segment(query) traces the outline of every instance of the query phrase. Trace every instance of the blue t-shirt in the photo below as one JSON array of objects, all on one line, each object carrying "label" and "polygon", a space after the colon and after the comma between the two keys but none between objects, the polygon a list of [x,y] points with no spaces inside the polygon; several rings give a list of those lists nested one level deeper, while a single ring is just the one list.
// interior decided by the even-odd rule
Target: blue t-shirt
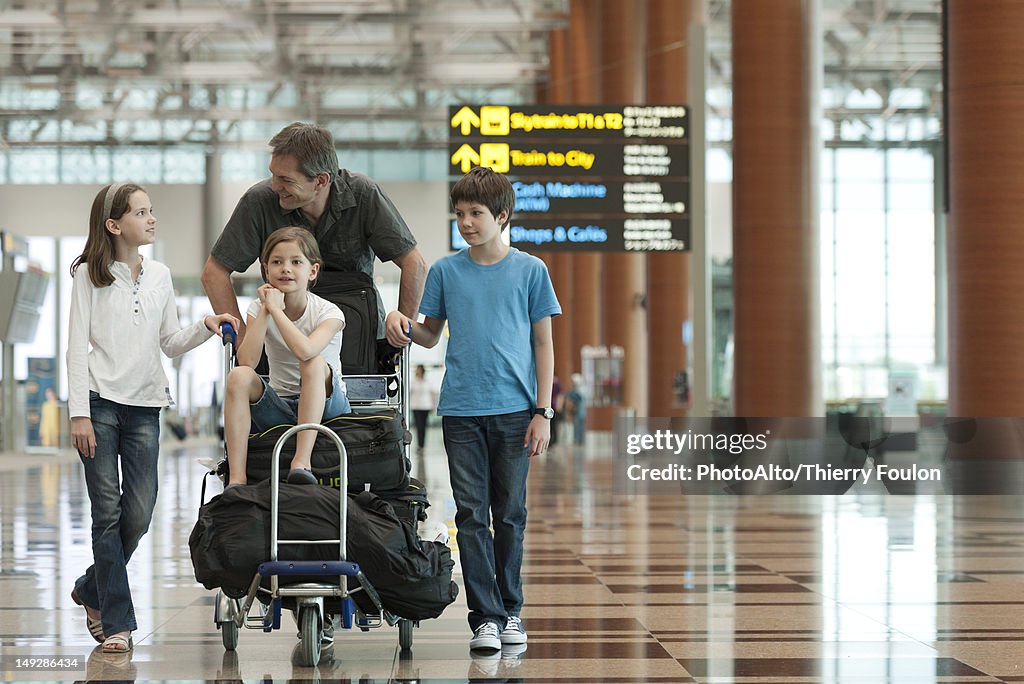
[{"label": "blue t-shirt", "polygon": [[481,265],[473,261],[466,250],[444,257],[432,266],[428,274],[420,310],[427,317],[448,321],[449,334],[445,371],[437,412],[443,416],[478,416],[506,414],[534,407],[536,399],[536,369],[533,345],[532,325],[541,319],[561,313],[545,264],[540,259],[514,248],[497,264]]}]

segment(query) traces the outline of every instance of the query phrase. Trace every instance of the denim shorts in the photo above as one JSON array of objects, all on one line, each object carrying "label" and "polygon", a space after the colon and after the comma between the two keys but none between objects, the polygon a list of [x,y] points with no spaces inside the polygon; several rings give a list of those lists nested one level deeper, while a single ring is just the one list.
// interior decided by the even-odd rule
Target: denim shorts
[{"label": "denim shorts", "polygon": [[[267,378],[261,376],[264,387],[263,395],[257,402],[250,404],[251,418],[251,433],[258,433],[279,425],[293,425],[297,423],[297,415],[299,396],[282,397],[270,385]],[[321,423],[352,411],[339,374],[332,369],[332,389],[325,403]]]}]

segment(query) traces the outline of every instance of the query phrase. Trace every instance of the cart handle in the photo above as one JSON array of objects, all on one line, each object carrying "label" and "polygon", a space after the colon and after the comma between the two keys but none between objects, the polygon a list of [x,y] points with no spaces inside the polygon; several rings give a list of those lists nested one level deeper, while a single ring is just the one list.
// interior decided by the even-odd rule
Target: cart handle
[{"label": "cart handle", "polygon": [[237,343],[237,334],[233,324],[227,322],[223,322],[220,328],[222,339],[222,343],[226,346],[230,344],[233,350]]},{"label": "cart handle", "polygon": [[271,465],[271,500],[272,504],[271,527],[271,561],[278,561],[278,507],[280,484],[280,458],[283,447],[290,437],[304,430],[314,430],[327,436],[334,444],[339,453],[340,459],[339,541],[340,547],[339,560],[343,561],[347,560],[346,552],[347,534],[348,474],[347,449],[339,436],[333,430],[319,423],[302,423],[289,428],[278,440],[273,451]]}]

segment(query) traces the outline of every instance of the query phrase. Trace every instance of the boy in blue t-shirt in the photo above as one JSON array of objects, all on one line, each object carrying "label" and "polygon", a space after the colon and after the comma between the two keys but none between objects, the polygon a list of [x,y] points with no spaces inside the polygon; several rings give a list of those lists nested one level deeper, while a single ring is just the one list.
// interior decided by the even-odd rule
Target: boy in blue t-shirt
[{"label": "boy in blue t-shirt", "polygon": [[428,348],[436,346],[447,320],[450,336],[446,353],[446,369],[438,404],[455,503],[459,550],[473,636],[469,648],[497,650],[504,644],[524,644],[528,638],[519,616],[523,601],[521,569],[526,518],[526,483],[530,457],[545,452],[550,437],[551,395],[554,360],[550,318],[561,313],[545,264],[539,259],[509,246],[501,239],[516,199],[512,185],[505,176],[477,166],[456,183],[450,194],[460,233],[470,247],[439,260],[429,271],[420,310],[426,320],[417,324],[396,310],[386,320],[387,339],[396,347],[414,342]]}]

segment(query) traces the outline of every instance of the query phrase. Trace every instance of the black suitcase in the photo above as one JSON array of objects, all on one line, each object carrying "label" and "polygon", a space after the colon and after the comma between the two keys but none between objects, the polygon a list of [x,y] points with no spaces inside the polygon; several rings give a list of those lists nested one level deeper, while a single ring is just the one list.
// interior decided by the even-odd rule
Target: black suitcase
[{"label": "black suitcase", "polygon": [[[349,492],[388,490],[404,490],[409,484],[410,464],[407,459],[405,446],[411,442],[411,435],[407,430],[401,413],[393,409],[377,409],[372,411],[343,415],[323,423],[340,437],[346,448],[348,456],[348,488]],[[273,450],[280,436],[292,426],[281,425],[249,438],[246,471],[247,481],[252,484],[269,478]],[[337,488],[340,484],[338,451],[333,441],[324,435],[318,433],[311,459],[312,472],[322,484]],[[295,440],[293,436],[283,447],[279,464],[281,479],[286,477],[295,448]]]}]

